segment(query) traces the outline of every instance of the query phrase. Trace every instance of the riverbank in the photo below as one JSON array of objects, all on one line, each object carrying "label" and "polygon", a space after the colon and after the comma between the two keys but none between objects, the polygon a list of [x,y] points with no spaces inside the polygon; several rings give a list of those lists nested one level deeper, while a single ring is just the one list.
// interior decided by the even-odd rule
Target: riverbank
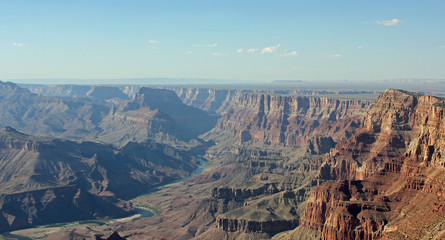
[{"label": "riverbank", "polygon": [[160,211],[146,203],[142,203],[136,200],[141,197],[148,196],[171,186],[185,181],[202,172],[207,165],[207,161],[198,155],[200,165],[190,175],[184,178],[173,181],[160,186],[154,187],[146,192],[133,199],[128,200],[133,204],[136,214],[128,217],[115,219],[94,219],[83,221],[79,221],[63,223],[57,223],[39,226],[32,228],[17,230],[9,232],[0,233],[0,240],[24,240],[41,239],[58,232],[66,228],[76,226],[76,227],[87,226],[101,226],[105,225],[110,226],[115,223],[122,223],[134,221],[144,218],[152,217],[160,214]]},{"label": "riverbank", "polygon": [[190,179],[196,175],[202,173],[207,166],[209,162],[199,156],[200,165],[188,176],[182,179],[176,180],[164,185],[155,187],[151,189],[145,193],[138,196],[134,198],[129,200],[134,207],[137,213],[142,215],[142,217],[150,217],[155,216],[160,214],[161,210],[157,208],[147,200],[151,195],[168,188],[174,187],[174,185],[178,184]]}]

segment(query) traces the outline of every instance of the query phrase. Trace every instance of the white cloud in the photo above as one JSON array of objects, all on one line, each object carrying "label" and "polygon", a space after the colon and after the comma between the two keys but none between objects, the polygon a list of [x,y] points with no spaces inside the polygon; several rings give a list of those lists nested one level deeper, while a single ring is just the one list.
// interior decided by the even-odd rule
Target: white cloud
[{"label": "white cloud", "polygon": [[292,52],[287,52],[280,55],[283,56],[288,57],[293,56],[298,56],[298,55],[297,51],[290,51]]},{"label": "white cloud", "polygon": [[437,48],[444,49],[445,49],[445,45],[441,46],[440,46]]},{"label": "white cloud", "polygon": [[365,47],[361,46],[356,47],[359,49],[363,49]]},{"label": "white cloud", "polygon": [[158,44],[161,42],[157,40],[149,40],[148,42],[151,44]]},{"label": "white cloud", "polygon": [[389,26],[398,26],[401,22],[402,24],[402,21],[396,18],[395,18],[391,20],[385,20],[377,21],[374,23],[380,24],[378,25]]},{"label": "white cloud", "polygon": [[335,54],[331,55],[326,55],[325,58],[330,59],[334,59],[343,57],[343,55],[339,54]]},{"label": "white cloud", "polygon": [[255,48],[251,48],[247,50],[247,53],[256,53],[260,51],[259,49]]},{"label": "white cloud", "polygon": [[190,46],[195,47],[210,47],[208,48],[213,47],[217,47],[220,45],[217,43],[214,43],[210,44],[193,44]]},{"label": "white cloud", "polygon": [[[261,49],[257,48],[250,48],[245,51],[246,53],[253,54],[257,53],[264,54],[268,54],[276,52],[277,50],[280,46],[280,44],[276,44],[278,45],[265,47]],[[244,49],[239,49],[235,52],[240,53],[244,52]]]},{"label": "white cloud", "polygon": [[16,47],[23,47],[27,44],[23,43],[20,43],[14,42],[12,45]]},{"label": "white cloud", "polygon": [[193,51],[189,51],[185,53],[189,55],[195,54],[194,53]]},{"label": "white cloud", "polygon": [[266,47],[261,50],[261,54],[272,53],[276,52],[276,51],[280,46],[280,44],[279,44],[275,46],[270,46]]},{"label": "white cloud", "polygon": [[227,55],[227,54],[220,52],[215,52],[211,54],[214,56],[222,56]]}]

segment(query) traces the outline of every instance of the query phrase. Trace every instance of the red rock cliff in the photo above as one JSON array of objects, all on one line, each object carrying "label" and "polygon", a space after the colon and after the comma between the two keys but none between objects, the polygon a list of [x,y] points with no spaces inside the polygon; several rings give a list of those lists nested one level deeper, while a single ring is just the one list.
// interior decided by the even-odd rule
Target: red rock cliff
[{"label": "red rock cliff", "polygon": [[370,103],[366,101],[354,100],[339,100],[326,98],[293,96],[287,96],[252,93],[241,93],[233,100],[232,109],[222,116],[218,122],[216,127],[233,132],[241,141],[247,141],[260,142],[273,145],[300,146],[304,145],[312,135],[329,135],[337,140],[342,138],[349,137],[351,132],[361,125],[364,115],[369,109]]},{"label": "red rock cliff", "polygon": [[424,237],[439,238],[445,237],[443,230],[445,222],[445,168],[443,156],[445,145],[445,138],[444,100],[436,97],[420,95],[398,90],[388,90],[379,97],[367,116],[363,127],[359,128],[350,139],[341,141],[326,159],[324,170],[329,169],[330,179],[338,179],[340,182],[326,182],[312,192],[300,224],[322,233],[322,239],[419,239]]}]

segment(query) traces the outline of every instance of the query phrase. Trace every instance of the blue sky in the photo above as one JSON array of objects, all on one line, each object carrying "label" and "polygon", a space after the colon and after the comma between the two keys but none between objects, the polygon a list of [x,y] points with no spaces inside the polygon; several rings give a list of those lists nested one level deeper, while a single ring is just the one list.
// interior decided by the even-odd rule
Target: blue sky
[{"label": "blue sky", "polygon": [[408,0],[339,1],[231,0],[181,0],[133,1],[115,0],[62,1],[28,0],[0,0],[0,80],[52,78],[56,79],[73,78],[93,79],[116,78],[188,78],[227,79],[249,81],[271,81],[277,79],[300,79],[309,81],[394,79],[399,78],[422,78],[445,79],[445,1],[439,0],[412,1]]}]

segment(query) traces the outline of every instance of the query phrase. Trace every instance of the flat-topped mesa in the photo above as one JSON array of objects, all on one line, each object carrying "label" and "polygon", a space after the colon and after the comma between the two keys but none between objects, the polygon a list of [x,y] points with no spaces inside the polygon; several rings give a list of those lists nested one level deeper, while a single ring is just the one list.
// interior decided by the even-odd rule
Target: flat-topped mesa
[{"label": "flat-topped mesa", "polygon": [[112,86],[92,86],[90,90],[86,93],[86,96],[89,97],[96,99],[105,100],[109,100],[115,98],[119,98],[123,100],[128,99],[129,99],[129,96],[122,92],[119,88],[120,87]]},{"label": "flat-topped mesa", "polygon": [[241,93],[233,100],[232,109],[222,116],[217,124],[218,128],[231,131],[243,142],[259,142],[273,145],[300,146],[306,144],[308,138],[313,135],[330,135],[336,140],[348,137],[356,128],[360,126],[365,115],[369,108],[371,103],[367,101],[355,100],[340,100],[327,98],[311,97],[274,95],[254,93]]},{"label": "flat-topped mesa", "polygon": [[445,99],[397,90],[389,89],[379,97],[365,119],[364,126],[358,129],[351,138],[339,142],[329,155],[325,155],[325,163],[322,168],[323,178],[340,180],[336,182],[326,182],[312,191],[306,210],[300,222],[302,226],[321,232],[321,239],[397,239],[408,237],[415,240],[425,236],[432,239],[440,239],[445,237],[439,226],[445,223],[445,166],[443,157],[445,153]]},{"label": "flat-topped mesa", "polygon": [[183,106],[183,103],[173,91],[162,89],[157,89],[145,87],[140,88],[133,101],[131,101],[131,105],[138,104],[138,107],[147,106],[154,108],[164,108],[168,105],[178,106]]}]

